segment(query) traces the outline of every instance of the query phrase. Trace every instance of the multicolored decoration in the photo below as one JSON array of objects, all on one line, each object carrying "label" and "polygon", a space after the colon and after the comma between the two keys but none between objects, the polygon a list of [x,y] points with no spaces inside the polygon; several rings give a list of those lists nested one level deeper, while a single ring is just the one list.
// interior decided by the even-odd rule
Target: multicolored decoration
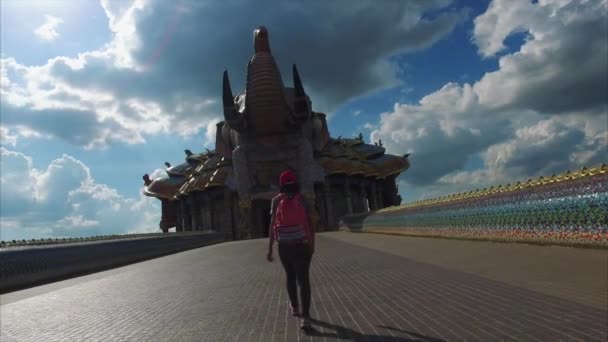
[{"label": "multicolored decoration", "polygon": [[381,210],[372,215],[365,217],[357,228],[367,230],[391,230],[414,235],[432,235],[458,237],[503,239],[512,240],[559,241],[577,243],[590,243],[608,246],[608,167],[604,164],[598,167],[546,177],[515,184],[451,195],[435,199],[425,200]]}]

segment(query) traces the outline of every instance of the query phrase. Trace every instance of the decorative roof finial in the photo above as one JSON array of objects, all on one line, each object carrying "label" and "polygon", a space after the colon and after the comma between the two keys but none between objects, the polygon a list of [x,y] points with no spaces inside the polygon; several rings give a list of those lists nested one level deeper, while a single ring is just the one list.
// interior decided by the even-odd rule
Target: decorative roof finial
[{"label": "decorative roof finial", "polygon": [[254,30],[254,49],[255,53],[266,52],[270,53],[269,38],[268,31],[264,26],[260,26]]},{"label": "decorative roof finial", "polygon": [[150,178],[148,174],[146,174],[141,178],[143,178],[145,186],[149,186],[147,185],[151,184],[152,180]]}]

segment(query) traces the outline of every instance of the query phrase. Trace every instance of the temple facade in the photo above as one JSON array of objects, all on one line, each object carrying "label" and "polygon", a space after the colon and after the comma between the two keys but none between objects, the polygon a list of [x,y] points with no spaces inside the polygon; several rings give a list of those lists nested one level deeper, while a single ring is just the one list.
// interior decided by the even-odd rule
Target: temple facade
[{"label": "temple facade", "polygon": [[349,139],[331,137],[327,126],[326,115],[312,110],[312,102],[306,94],[296,66],[293,66],[293,87],[284,87],[281,75],[270,50],[268,32],[263,26],[254,31],[254,54],[248,63],[246,89],[234,97],[227,72],[223,75],[223,103],[225,120],[217,124],[215,149],[197,153],[186,150],[185,163],[173,166],[165,162],[167,177],[152,180],[144,174],[145,195],[159,198],[162,206],[161,230],[166,232],[174,226],[177,232],[211,230],[223,232],[232,240],[267,237],[270,220],[270,201],[279,191],[278,180],[280,173],[290,168],[296,172],[304,195],[313,202],[320,218],[319,231],[337,229],[340,216],[376,210],[401,203],[395,178],[410,167],[408,155],[400,156],[386,154],[381,142],[367,145],[361,136]]}]

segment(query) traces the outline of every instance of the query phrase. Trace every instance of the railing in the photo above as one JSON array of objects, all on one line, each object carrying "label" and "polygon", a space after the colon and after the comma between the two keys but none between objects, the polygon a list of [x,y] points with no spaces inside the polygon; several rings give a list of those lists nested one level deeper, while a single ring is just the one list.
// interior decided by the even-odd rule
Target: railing
[{"label": "railing", "polygon": [[399,210],[405,208],[417,207],[444,203],[489,196],[504,193],[519,192],[533,189],[548,185],[565,182],[566,183],[580,179],[597,176],[598,175],[604,175],[608,173],[608,165],[603,164],[592,168],[582,167],[580,170],[572,172],[568,170],[562,174],[549,176],[541,176],[536,179],[529,179],[526,181],[519,181],[513,184],[491,186],[490,188],[478,189],[466,192],[452,194],[436,198],[427,199],[406,203],[402,205],[385,208],[377,212],[385,212]]},{"label": "railing", "polygon": [[436,199],[421,201],[368,214],[351,216],[342,218],[342,228],[354,231],[384,232],[410,235],[433,236],[531,242],[543,242],[608,247],[608,175],[605,165],[591,169],[584,168],[576,173],[567,173],[524,183],[519,183],[515,186],[495,187],[481,191],[451,195]]},{"label": "railing", "polygon": [[0,249],[0,293],[4,293],[70,277],[99,271],[157,257],[225,241],[225,235],[216,233],[174,233],[172,234],[150,234],[131,236],[124,236],[120,239],[107,239],[94,241],[32,246],[24,245]]}]

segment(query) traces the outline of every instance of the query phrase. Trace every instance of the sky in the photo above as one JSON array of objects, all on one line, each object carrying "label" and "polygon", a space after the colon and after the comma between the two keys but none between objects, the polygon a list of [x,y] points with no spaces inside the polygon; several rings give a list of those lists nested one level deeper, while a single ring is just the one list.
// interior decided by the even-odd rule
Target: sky
[{"label": "sky", "polygon": [[405,202],[434,197],[596,165],[608,161],[608,0],[496,0],[492,1],[436,0],[281,1],[141,0],[1,0],[0,5],[0,162],[0,239],[6,240],[158,231],[160,201],[142,195],[144,173],[162,178],[165,160],[174,165],[184,161],[184,150],[200,151],[213,147],[216,123],[221,119],[221,75],[228,68],[234,92],[244,89],[246,65],[253,52],[252,31],[259,25],[268,27],[272,52],[281,70],[285,84],[291,84],[290,64],[296,63],[314,110],[328,115],[330,133],[335,137],[354,137],[362,132],[367,142],[382,140],[388,154],[410,154],[411,168],[398,178],[399,190]]}]

